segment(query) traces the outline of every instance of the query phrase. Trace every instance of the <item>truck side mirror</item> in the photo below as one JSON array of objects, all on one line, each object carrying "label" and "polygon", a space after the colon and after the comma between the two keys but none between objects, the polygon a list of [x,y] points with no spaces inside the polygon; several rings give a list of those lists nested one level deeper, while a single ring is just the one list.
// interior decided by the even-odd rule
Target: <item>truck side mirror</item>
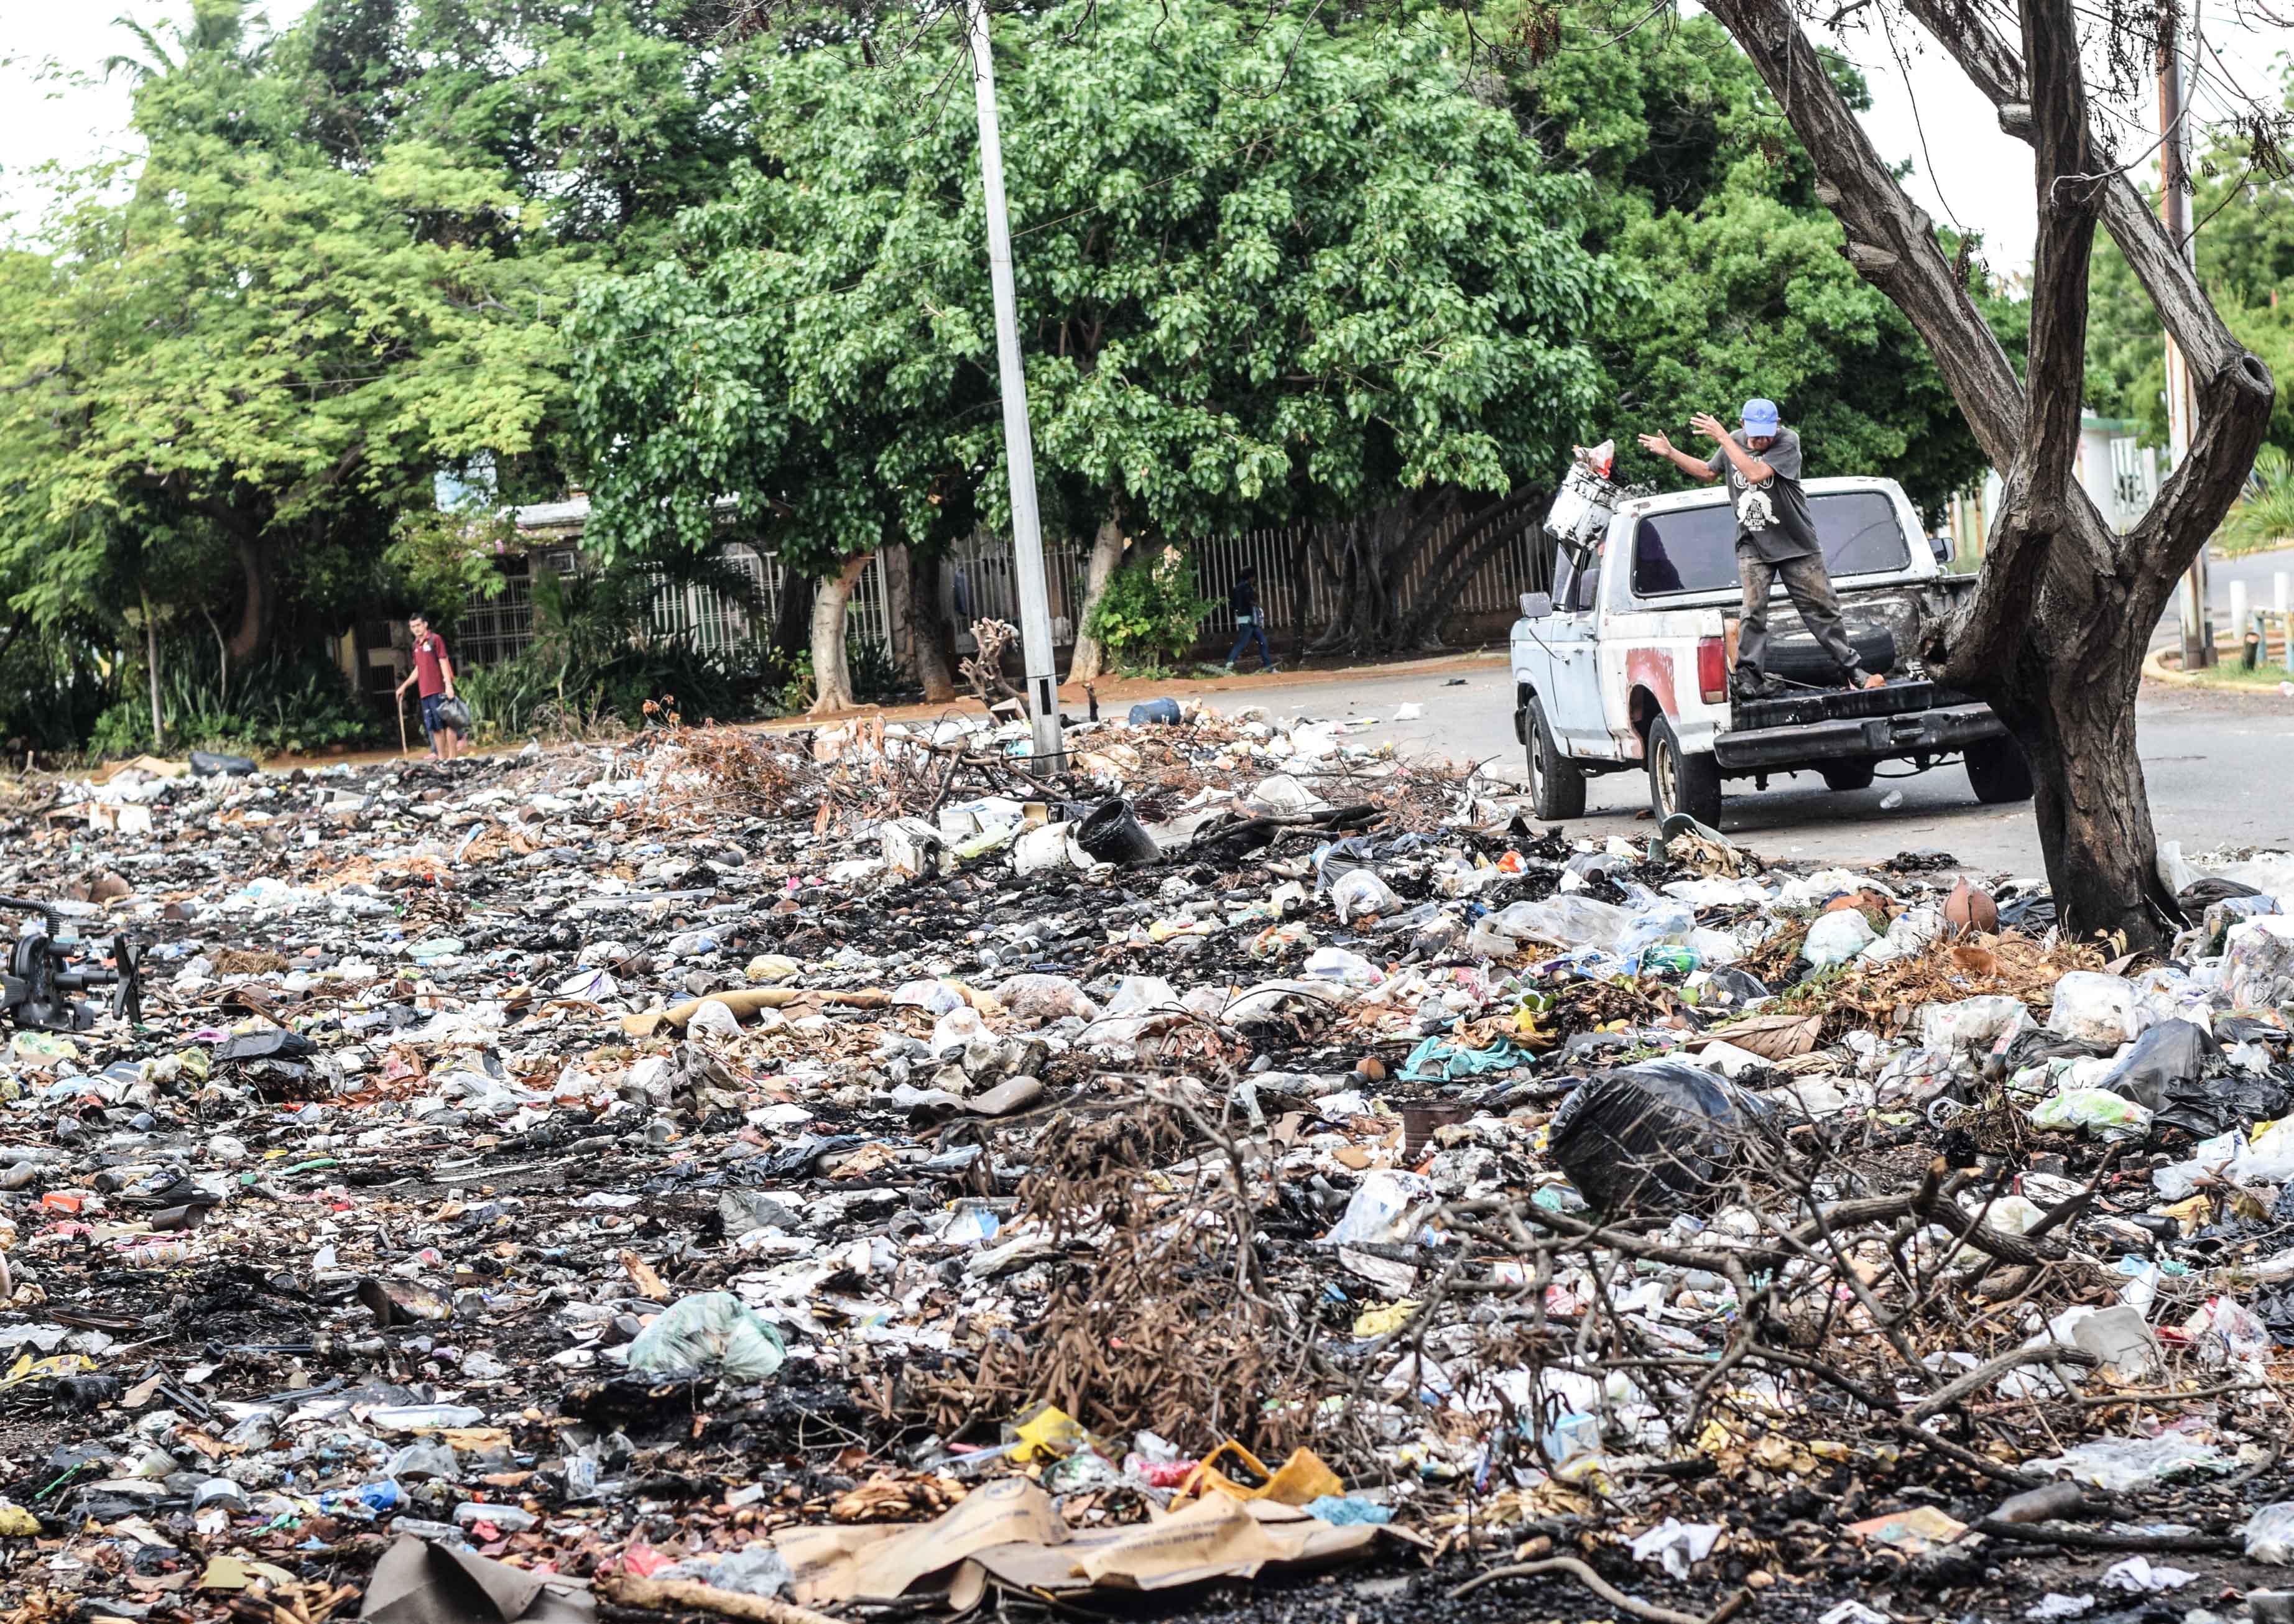
[{"label": "truck side mirror", "polygon": [[1530,620],[1540,620],[1550,617],[1554,613],[1554,600],[1550,593],[1532,592],[1520,595],[1519,605],[1524,617]]},{"label": "truck side mirror", "polygon": [[1932,550],[1939,566],[1948,566],[1954,557],[1955,547],[1953,539],[1948,532],[1940,532],[1930,537]]}]

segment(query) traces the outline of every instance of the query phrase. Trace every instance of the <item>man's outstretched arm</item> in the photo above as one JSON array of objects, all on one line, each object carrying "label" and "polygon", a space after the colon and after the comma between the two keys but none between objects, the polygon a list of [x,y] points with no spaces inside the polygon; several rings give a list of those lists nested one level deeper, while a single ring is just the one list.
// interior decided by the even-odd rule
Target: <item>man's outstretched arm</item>
[{"label": "man's outstretched arm", "polygon": [[1720,475],[1704,459],[1675,448],[1664,434],[1642,434],[1637,437],[1643,449],[1669,460],[1684,474],[1703,483],[1712,483]]},{"label": "man's outstretched arm", "polygon": [[1715,442],[1735,465],[1746,483],[1759,485],[1773,476],[1773,469],[1766,461],[1755,456],[1737,442],[1726,426],[1709,413],[1698,413],[1691,418],[1691,426],[1706,438]]}]

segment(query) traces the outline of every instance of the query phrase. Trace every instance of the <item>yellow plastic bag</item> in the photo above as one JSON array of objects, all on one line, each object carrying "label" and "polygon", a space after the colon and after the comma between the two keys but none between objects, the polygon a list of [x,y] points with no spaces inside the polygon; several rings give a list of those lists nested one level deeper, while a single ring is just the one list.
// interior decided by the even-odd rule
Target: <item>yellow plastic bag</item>
[{"label": "yellow plastic bag", "polygon": [[[1183,1483],[1174,1505],[1215,1489],[1241,1499],[1265,1499],[1285,1506],[1302,1506],[1317,1498],[1344,1494],[1344,1482],[1311,1450],[1302,1448],[1294,1451],[1279,1469],[1271,1470],[1241,1443],[1230,1438],[1202,1460]],[[1247,1487],[1225,1476],[1217,1467],[1223,1459],[1231,1459],[1260,1481],[1257,1487]]]}]

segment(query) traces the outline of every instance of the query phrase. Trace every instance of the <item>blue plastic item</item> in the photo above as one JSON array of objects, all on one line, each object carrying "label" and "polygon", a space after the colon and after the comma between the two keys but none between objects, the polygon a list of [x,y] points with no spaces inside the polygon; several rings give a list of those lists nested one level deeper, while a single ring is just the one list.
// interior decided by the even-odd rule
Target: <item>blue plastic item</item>
[{"label": "blue plastic item", "polygon": [[1181,707],[1175,699],[1163,698],[1135,704],[1129,710],[1127,719],[1132,726],[1156,724],[1171,725],[1183,720]]}]

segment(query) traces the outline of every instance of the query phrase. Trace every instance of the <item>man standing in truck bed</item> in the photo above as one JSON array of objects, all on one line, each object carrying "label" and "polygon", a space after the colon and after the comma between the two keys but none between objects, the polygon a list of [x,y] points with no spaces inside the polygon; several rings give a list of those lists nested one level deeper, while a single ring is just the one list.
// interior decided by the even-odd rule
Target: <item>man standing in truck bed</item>
[{"label": "man standing in truck bed", "polygon": [[1769,697],[1782,691],[1782,684],[1765,670],[1768,607],[1772,587],[1779,578],[1811,635],[1842,668],[1851,689],[1884,686],[1885,675],[1863,671],[1859,657],[1843,629],[1839,599],[1827,573],[1802,483],[1802,452],[1796,432],[1782,426],[1775,402],[1757,397],[1744,403],[1739,431],[1732,432],[1709,413],[1696,414],[1690,426],[1718,447],[1708,460],[1678,450],[1661,434],[1639,435],[1640,445],[1702,482],[1725,477],[1737,519],[1737,554],[1744,599],[1734,686],[1739,698]]}]

